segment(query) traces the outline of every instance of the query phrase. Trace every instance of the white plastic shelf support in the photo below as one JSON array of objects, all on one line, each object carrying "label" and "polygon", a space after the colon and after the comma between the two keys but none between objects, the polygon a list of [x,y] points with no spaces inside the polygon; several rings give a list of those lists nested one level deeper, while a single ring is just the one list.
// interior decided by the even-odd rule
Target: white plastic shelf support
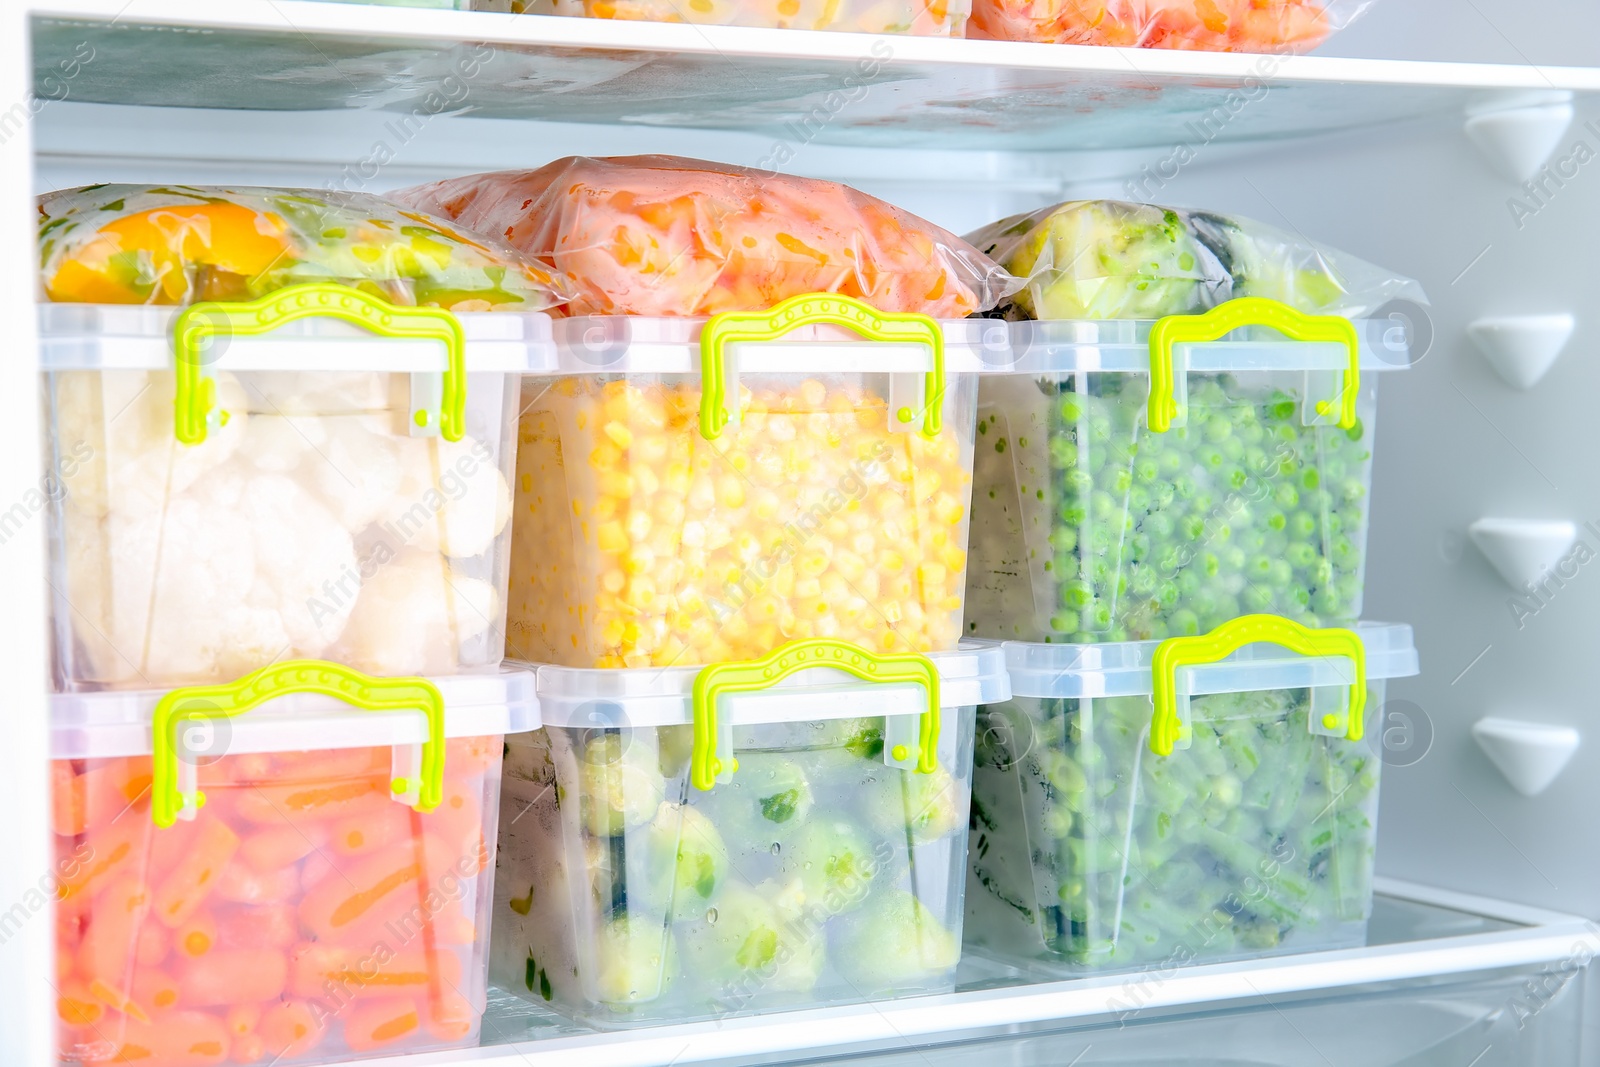
[{"label": "white plastic shelf support", "polygon": [[1516,791],[1526,797],[1536,796],[1549,787],[1564,769],[1579,746],[1581,736],[1575,728],[1496,717],[1485,717],[1474,724],[1470,732],[1478,745]]},{"label": "white plastic shelf support", "polygon": [[1466,134],[1492,168],[1509,181],[1520,183],[1533,178],[1550,157],[1570,126],[1575,115],[1572,93],[1558,90],[1515,95],[1511,99],[1486,103],[1470,110],[1465,125]]},{"label": "white plastic shelf support", "polygon": [[1576,326],[1576,318],[1570,313],[1483,317],[1470,323],[1467,328],[1468,334],[1498,375],[1511,387],[1524,391],[1533,388],[1547,373],[1564,349]]},{"label": "white plastic shelf support", "polygon": [[1554,567],[1575,543],[1578,531],[1575,523],[1567,520],[1545,520],[1487,517],[1476,520],[1468,528],[1469,537],[1508,585],[1519,591],[1540,579]]}]

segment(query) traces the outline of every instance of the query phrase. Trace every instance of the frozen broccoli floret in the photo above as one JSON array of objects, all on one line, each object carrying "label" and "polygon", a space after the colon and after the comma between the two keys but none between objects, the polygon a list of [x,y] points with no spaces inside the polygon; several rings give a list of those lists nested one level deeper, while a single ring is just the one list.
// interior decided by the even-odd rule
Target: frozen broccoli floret
[{"label": "frozen broccoli floret", "polygon": [[811,786],[801,768],[787,755],[755,754],[740,761],[740,773],[745,779],[740,785],[750,793],[761,819],[780,826],[788,824],[797,825],[804,823],[812,808],[814,801]]},{"label": "frozen broccoli floret", "polygon": [[804,887],[807,907],[825,915],[838,914],[858,909],[866,899],[880,867],[880,860],[874,853],[871,841],[857,825],[845,818],[831,815],[815,818],[805,826],[791,852],[790,861]]},{"label": "frozen broccoli floret", "polygon": [[609,921],[601,930],[596,949],[596,1000],[613,1005],[628,1005],[651,1001],[662,995],[676,976],[678,969],[676,948],[670,931],[657,922],[626,916]]},{"label": "frozen broccoli floret", "polygon": [[733,882],[700,919],[683,924],[682,945],[686,970],[728,992],[752,992],[767,987],[787,961],[806,950],[804,925],[783,917],[774,902],[755,889]]},{"label": "frozen broccoli floret", "polygon": [[868,820],[874,830],[894,840],[909,839],[919,844],[939,839],[954,831],[965,820],[963,798],[952,776],[941,766],[928,773],[883,766],[868,798]]},{"label": "frozen broccoli floret", "polygon": [[589,832],[598,836],[611,836],[640,825],[655,815],[663,799],[664,787],[654,748],[617,733],[609,733],[590,741],[578,761],[579,775],[578,790],[581,822]]},{"label": "frozen broccoli floret", "polygon": [[673,919],[683,919],[703,914],[722,888],[728,874],[729,856],[721,834],[708,818],[693,807],[666,802],[662,804],[642,838],[649,855],[651,902],[660,908],[669,909]]},{"label": "frozen broccoli floret", "polygon": [[689,725],[661,726],[657,731],[659,754],[659,765],[662,775],[669,780],[680,778],[686,771],[692,757],[693,739],[693,726]]},{"label": "frozen broccoli floret", "polygon": [[896,889],[874,897],[863,909],[844,918],[834,938],[834,967],[864,996],[915,991],[946,976],[959,963],[960,945],[955,933],[945,927],[923,902],[911,893]]}]

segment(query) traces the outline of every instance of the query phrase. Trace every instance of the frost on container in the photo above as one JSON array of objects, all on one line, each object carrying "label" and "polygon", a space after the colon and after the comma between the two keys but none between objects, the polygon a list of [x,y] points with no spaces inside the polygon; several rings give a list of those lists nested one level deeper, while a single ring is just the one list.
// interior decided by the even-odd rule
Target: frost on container
[{"label": "frost on container", "polygon": [[178,386],[171,341],[176,304],[255,301],[307,283],[332,283],[404,311],[421,306],[459,314],[545,310],[561,292],[542,268],[435,219],[363,196],[292,190],[104,186],[45,196],[40,204],[46,398],[50,443],[58,672],[63,686],[146,686],[219,681],[284,658],[329,658],[378,674],[446,673],[500,662],[514,378],[481,362],[473,339],[486,331],[466,329],[464,418],[458,439],[417,430],[412,373],[434,368],[401,341],[376,338],[353,325],[317,318],[264,340],[224,334],[207,349],[217,417],[198,443],[181,443],[175,433]]},{"label": "frost on container", "polygon": [[208,1067],[224,1063],[293,1065],[476,1045],[486,992],[486,945],[502,749],[501,734],[447,737],[440,804],[422,813],[391,797],[394,768],[389,747],[307,747],[301,751],[238,751],[242,725],[214,723],[212,731],[232,731],[234,752],[193,758],[204,803],[192,820],[161,827],[152,822],[152,768],[147,725],[135,722],[133,736],[146,738],[141,752],[100,741],[105,732],[89,728],[87,749],[52,763],[56,893],[56,1006],[60,1058],[77,1063],[140,1063],[155,1067]]},{"label": "frost on container", "polygon": [[[966,930],[969,944],[992,956],[1093,970],[1164,967],[1362,945],[1370,912],[1381,760],[1378,736],[1353,740],[1318,727],[1323,712],[1318,700],[1350,675],[1264,655],[1235,664],[1238,675],[1214,687],[1240,690],[1191,697],[1188,741],[1165,757],[1152,752],[1149,658],[1155,643],[1094,646],[1031,645],[1034,668],[1013,675],[1018,692],[1083,690],[1092,675],[1144,672],[1141,685],[1103,684],[1109,696],[1024,696],[979,710]],[[1408,627],[1363,627],[1368,652],[1366,712],[1369,725],[1378,723],[1387,677],[1417,673]],[[1317,684],[1276,687],[1274,680]]]},{"label": "frost on container", "polygon": [[[972,634],[985,637],[1079,643],[1154,639],[1204,632],[1242,614],[1268,611],[1313,625],[1357,619],[1361,608],[1378,373],[1405,367],[1412,356],[1389,320],[1362,320],[1396,301],[1422,301],[1417,284],[1250,221],[1116,202],[1074,202],[998,223],[971,238],[1028,283],[1003,313],[1013,321],[1014,373],[985,377],[980,391],[968,603]],[[1170,345],[1177,415],[1166,430],[1152,430],[1150,395],[1159,319],[1186,315],[1197,332]],[[1344,340],[1291,341],[1268,320],[1342,328]],[[1200,335],[1208,320],[1250,306],[1240,325]],[[1351,389],[1351,351],[1357,353],[1358,383]]]},{"label": "frost on container", "polygon": [[[637,707],[624,696],[582,703],[575,722],[508,739],[490,965],[492,982],[591,1025],[608,1028],[948,991],[959,958],[974,707],[945,708],[936,768],[929,773],[885,764],[883,716],[740,724],[732,728],[738,770],[706,792],[691,783],[692,724],[632,725]],[[854,689],[865,707],[877,702],[871,686]],[[798,719],[809,715],[802,703],[789,705]],[[541,694],[553,669],[541,667]]]}]

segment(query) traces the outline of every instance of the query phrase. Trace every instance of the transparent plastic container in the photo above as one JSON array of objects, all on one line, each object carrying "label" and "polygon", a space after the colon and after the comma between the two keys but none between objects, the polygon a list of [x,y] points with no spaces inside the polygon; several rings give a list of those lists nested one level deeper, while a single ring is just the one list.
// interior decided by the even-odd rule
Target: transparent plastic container
[{"label": "transparent plastic container", "polygon": [[[1265,612],[1311,624],[1348,624],[1361,614],[1378,372],[1404,367],[1409,355],[1378,324],[1302,314],[1274,301],[1243,297],[1201,314],[1146,321],[1045,321],[1012,323],[1014,361],[1008,373],[985,377],[980,391],[967,608],[969,636],[1023,641],[1085,643],[1159,639],[1206,632],[1237,616]],[[1151,397],[1152,372],[1161,388]]]},{"label": "transparent plastic container", "polygon": [[996,355],[983,345],[1005,326],[987,320],[936,321],[915,315],[883,315],[846,297],[810,296],[784,302],[768,313],[691,318],[583,317],[555,321],[558,369],[524,378],[517,449],[507,653],[514,659],[579,667],[684,666],[760,657],[789,640],[824,636],[884,652],[954,650],[961,637],[977,373]]},{"label": "transparent plastic container", "polygon": [[54,699],[53,799],[59,1052],[63,1061],[178,1067],[232,1063],[310,1064],[378,1054],[476,1046],[485,1001],[488,927],[503,735],[539,726],[532,672],[515,671],[427,680],[375,680],[334,664],[300,661],[270,667],[233,685],[167,691],[61,695]]},{"label": "transparent plastic container", "polygon": [[196,304],[186,308],[62,303],[40,305],[41,356],[50,436],[47,449],[56,684],[60,690],[160,687],[226,681],[283,658],[326,658],[381,676],[494,670],[502,659],[517,377],[550,359],[549,319],[541,313],[464,313],[396,306],[346,287],[307,284],[255,302]]},{"label": "transparent plastic container", "polygon": [[959,959],[974,715],[978,704],[1008,692],[1000,649],[880,657],[835,642],[810,641],[786,646],[764,661],[694,669],[600,671],[544,666],[538,670],[545,729],[508,739],[490,966],[493,983],[589,1025],[610,1028],[950,991]]},{"label": "transparent plastic container", "polygon": [[[474,10],[643,21],[749,26],[764,28],[803,29],[919,36],[963,37],[973,0],[847,0],[843,3],[828,3],[823,0],[690,0],[682,4],[661,0],[473,0]],[[877,61],[865,61],[874,65],[863,68],[863,77],[869,79]]]},{"label": "transparent plastic container", "polygon": [[1381,750],[1369,727],[1378,721],[1387,679],[1415,675],[1418,668],[1410,627],[1383,623],[1314,631],[1275,616],[1246,616],[1204,637],[1089,646],[1006,643],[1014,700],[985,708],[979,713],[967,910],[967,945],[1002,960],[1070,971],[1149,969],[1363,945],[1371,907]]}]

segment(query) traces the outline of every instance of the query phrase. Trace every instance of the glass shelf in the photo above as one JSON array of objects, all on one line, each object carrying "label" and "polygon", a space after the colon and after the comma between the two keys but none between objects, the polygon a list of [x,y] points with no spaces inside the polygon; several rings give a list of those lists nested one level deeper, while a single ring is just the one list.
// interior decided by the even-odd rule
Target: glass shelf
[{"label": "glass shelf", "polygon": [[1440,63],[1103,48],[424,10],[284,0],[60,0],[35,5],[33,44],[36,90],[41,98],[107,103],[281,111],[369,108],[419,115],[458,111],[481,117],[746,131],[770,136],[780,143],[994,150],[1104,150],[1265,140],[1370,127],[1410,119],[1463,115],[1469,109],[1551,99],[1551,94],[1600,91],[1600,69]]}]

